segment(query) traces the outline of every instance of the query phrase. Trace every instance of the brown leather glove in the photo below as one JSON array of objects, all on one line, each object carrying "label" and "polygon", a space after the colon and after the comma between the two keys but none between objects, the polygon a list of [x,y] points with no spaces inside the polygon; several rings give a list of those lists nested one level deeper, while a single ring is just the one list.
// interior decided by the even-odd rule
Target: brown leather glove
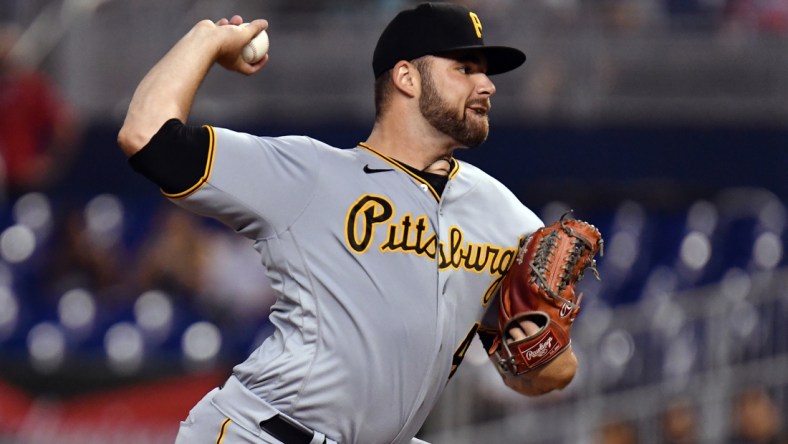
[{"label": "brown leather glove", "polygon": [[[491,350],[495,354],[502,370],[516,374],[523,374],[546,364],[568,348],[571,342],[570,333],[573,322],[579,311],[582,295],[575,296],[575,287],[588,267],[599,278],[594,257],[598,251],[603,255],[603,242],[600,232],[592,225],[582,221],[566,218],[567,212],[557,222],[538,230],[525,239],[518,252],[516,259],[501,283],[499,304],[498,327],[502,337]],[[521,321],[532,321],[540,327],[536,333],[519,340],[512,340],[507,336],[511,328],[519,328]]]}]

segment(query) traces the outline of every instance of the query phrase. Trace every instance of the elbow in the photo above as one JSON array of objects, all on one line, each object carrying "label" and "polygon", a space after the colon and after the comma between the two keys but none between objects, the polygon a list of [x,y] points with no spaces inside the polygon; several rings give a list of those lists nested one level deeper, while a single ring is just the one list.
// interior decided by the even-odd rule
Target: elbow
[{"label": "elbow", "polygon": [[117,137],[117,143],[120,148],[127,157],[130,157],[144,147],[150,139],[137,131],[135,131],[127,125],[124,125],[120,130]]}]

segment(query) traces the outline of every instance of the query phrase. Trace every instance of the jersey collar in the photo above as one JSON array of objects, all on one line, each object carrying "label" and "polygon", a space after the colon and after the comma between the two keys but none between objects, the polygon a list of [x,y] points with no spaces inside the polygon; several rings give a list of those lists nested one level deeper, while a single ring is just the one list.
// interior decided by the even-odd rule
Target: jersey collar
[{"label": "jersey collar", "polygon": [[[419,183],[424,184],[435,198],[436,200],[440,200],[440,193],[426,180],[414,172],[405,164],[397,160],[380,153],[364,142],[359,142],[358,146],[370,152],[397,169],[401,170],[410,176]],[[460,166],[459,162],[455,159],[451,159],[452,167],[448,175],[448,180],[451,180],[459,172]]]},{"label": "jersey collar", "polygon": [[[380,153],[364,142],[359,142],[358,146],[370,152],[397,169],[401,170],[410,176],[419,183],[427,187],[427,188],[436,200],[440,201],[441,194],[426,180],[413,171],[411,167],[397,160]],[[460,168],[459,162],[455,159],[451,158],[452,167],[448,175],[448,180],[451,180],[458,172]]]}]

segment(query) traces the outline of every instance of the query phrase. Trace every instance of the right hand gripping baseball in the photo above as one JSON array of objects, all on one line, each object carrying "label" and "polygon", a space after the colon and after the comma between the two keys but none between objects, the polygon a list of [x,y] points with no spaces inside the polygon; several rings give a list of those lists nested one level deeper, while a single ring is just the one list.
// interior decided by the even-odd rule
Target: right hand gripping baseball
[{"label": "right hand gripping baseball", "polygon": [[244,23],[242,17],[237,15],[229,19],[223,18],[216,22],[215,25],[221,45],[217,57],[217,62],[227,70],[239,72],[248,75],[254,74],[262,68],[268,60],[268,54],[263,55],[261,59],[251,63],[243,58],[243,50],[255,37],[268,28],[268,22],[263,19],[253,20],[252,22]]},{"label": "right hand gripping baseball", "polygon": [[[603,250],[603,242],[600,232],[592,225],[575,219],[565,219],[566,213],[559,221],[538,230],[528,237],[518,252],[516,259],[501,283],[498,321],[502,339],[496,351],[498,362],[502,370],[518,375],[529,372],[548,363],[568,348],[571,342],[570,331],[575,318],[578,314],[582,297],[575,294],[576,283],[582,278],[585,270],[590,268],[598,278],[594,256]],[[534,322],[539,328],[536,332],[520,339],[509,338],[507,332],[520,326],[523,321]]]}]

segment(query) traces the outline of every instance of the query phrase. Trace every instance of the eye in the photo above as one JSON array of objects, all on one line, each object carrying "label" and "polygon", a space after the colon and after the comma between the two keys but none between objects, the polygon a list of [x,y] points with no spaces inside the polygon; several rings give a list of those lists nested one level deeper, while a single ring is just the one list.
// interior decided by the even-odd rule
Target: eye
[{"label": "eye", "polygon": [[463,74],[469,74],[472,72],[472,68],[470,66],[466,65],[462,65],[458,67],[458,71]]}]

